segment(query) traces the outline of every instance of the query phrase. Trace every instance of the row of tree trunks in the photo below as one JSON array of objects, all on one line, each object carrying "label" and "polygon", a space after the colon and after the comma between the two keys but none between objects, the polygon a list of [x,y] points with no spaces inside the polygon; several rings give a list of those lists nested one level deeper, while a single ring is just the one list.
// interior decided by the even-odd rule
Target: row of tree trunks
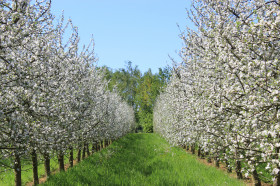
[{"label": "row of tree trunks", "polygon": [[[235,171],[238,179],[243,179],[242,170],[241,172],[242,167],[241,166],[241,162],[238,157],[239,153],[238,150],[235,151]],[[253,173],[252,171],[252,175],[254,183],[255,186],[261,186],[261,181],[259,177],[259,175],[255,166]],[[208,163],[212,163],[212,160],[210,156],[209,157],[209,152],[204,153],[200,146],[199,145],[197,153],[198,157],[202,158],[203,159],[205,158],[205,154],[208,158],[207,159]],[[188,151],[191,146],[191,153],[194,154],[195,154],[195,144],[190,145],[186,145],[182,148],[184,148]],[[279,174],[276,175],[276,178],[273,184],[275,186],[280,186],[280,172],[279,170]],[[218,155],[218,152],[214,158],[215,165],[216,167],[220,167],[219,153]],[[226,165],[228,174],[229,173],[232,173],[232,169],[227,159],[224,160],[224,161]],[[276,154],[278,154],[280,152],[280,148],[277,148],[276,150]],[[275,156],[277,156],[276,159],[278,159],[278,155]],[[223,152],[226,153],[225,149]],[[279,168],[280,170],[280,165]],[[236,148],[238,149],[238,147]]]},{"label": "row of tree trunks", "polygon": [[[79,148],[78,150],[77,157],[77,161],[80,162],[82,157],[84,160],[86,155],[89,156],[95,152],[99,151],[103,148],[107,147],[111,144],[111,140],[104,140],[103,142],[97,143],[93,143],[91,152],[90,153],[89,144],[84,142],[83,149]],[[20,186],[22,185],[21,176],[21,160],[19,150],[16,149],[14,152],[14,166],[15,180],[15,184],[16,186]],[[32,164],[33,174],[33,181],[34,185],[38,185],[39,184],[38,163],[38,157],[37,153],[35,149],[33,149],[31,153]],[[43,153],[45,172],[48,178],[51,174],[50,161],[50,157],[49,155],[46,151],[45,153]],[[57,156],[58,160],[59,167],[59,171],[65,171],[64,158],[64,153],[61,151],[59,151]],[[69,147],[69,161],[70,167],[73,167],[74,163],[74,152],[73,147]]]},{"label": "row of tree trunks", "polygon": [[[235,159],[236,157],[235,166],[235,170],[238,179],[243,179],[243,176],[241,170],[241,162],[242,161],[238,160],[238,154],[236,150]],[[209,157],[209,152],[204,153],[200,146],[198,148],[197,154],[200,158],[204,159],[206,154],[207,158],[207,162],[209,163],[212,163],[212,160],[210,156]],[[253,175],[254,184],[257,186],[259,186],[261,183],[257,172],[256,169],[255,169],[252,175]],[[195,154],[195,144],[190,144],[192,145],[185,145],[186,150],[190,150],[188,149],[191,148],[191,153],[194,154]],[[215,165],[216,167],[220,167],[219,153],[218,155],[218,152],[214,158]],[[232,169],[229,164],[228,160],[225,160],[226,165],[227,169],[227,172],[230,173],[232,172]],[[280,179],[280,173],[279,175],[279,181]],[[280,182],[278,185],[280,186]],[[278,184],[273,184],[276,185]],[[224,152],[225,154],[225,151]]]}]

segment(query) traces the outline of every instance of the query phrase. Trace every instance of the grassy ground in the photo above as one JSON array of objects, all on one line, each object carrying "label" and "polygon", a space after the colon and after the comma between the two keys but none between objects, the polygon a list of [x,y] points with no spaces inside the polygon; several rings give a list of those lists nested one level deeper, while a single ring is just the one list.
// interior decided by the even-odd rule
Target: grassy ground
[{"label": "grassy ground", "polygon": [[213,167],[210,167],[200,163],[192,156],[188,154],[183,150],[176,147],[172,147],[164,140],[155,134],[130,134],[125,137],[115,142],[106,149],[93,155],[65,173],[59,173],[50,177],[50,179],[43,185],[65,185],[69,186],[88,185],[135,185],[139,186],[144,185],[182,185],[186,186],[203,185],[243,185],[243,183],[226,175],[221,171]]}]

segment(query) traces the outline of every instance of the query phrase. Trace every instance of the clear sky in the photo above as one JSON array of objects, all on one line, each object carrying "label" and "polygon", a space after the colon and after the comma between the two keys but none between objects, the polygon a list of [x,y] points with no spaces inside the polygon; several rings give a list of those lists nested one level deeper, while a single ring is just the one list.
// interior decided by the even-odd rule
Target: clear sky
[{"label": "clear sky", "polygon": [[154,73],[158,72],[158,68],[173,64],[168,55],[180,62],[178,54],[182,46],[183,41],[179,38],[180,30],[177,26],[177,23],[183,31],[186,25],[190,24],[187,18],[186,8],[190,7],[190,0],[52,0],[52,12],[58,17],[64,12],[65,19],[71,18],[74,25],[78,27],[81,40],[81,44],[88,44],[92,35],[95,42],[95,51],[98,58],[98,66],[105,65],[113,69],[124,68],[126,62],[131,60],[133,65],[137,65],[142,72],[146,72],[150,67]]}]

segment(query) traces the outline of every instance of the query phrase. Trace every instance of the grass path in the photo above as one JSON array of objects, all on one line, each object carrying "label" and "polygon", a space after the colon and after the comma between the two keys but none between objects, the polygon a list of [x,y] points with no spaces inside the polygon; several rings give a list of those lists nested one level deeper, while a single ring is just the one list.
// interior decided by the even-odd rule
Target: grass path
[{"label": "grass path", "polygon": [[198,185],[222,185],[243,185],[243,183],[226,175],[221,170],[217,170],[216,168],[207,166],[197,161],[194,157],[187,153],[182,149],[176,147],[172,147],[162,138],[155,134],[130,134],[125,137],[115,142],[107,148],[95,154],[83,161],[78,165],[70,169],[64,173],[59,173],[50,177],[50,179],[43,185],[76,185],[133,185],[137,186],[148,185],[164,185],[168,186],[175,185],[191,186]]}]

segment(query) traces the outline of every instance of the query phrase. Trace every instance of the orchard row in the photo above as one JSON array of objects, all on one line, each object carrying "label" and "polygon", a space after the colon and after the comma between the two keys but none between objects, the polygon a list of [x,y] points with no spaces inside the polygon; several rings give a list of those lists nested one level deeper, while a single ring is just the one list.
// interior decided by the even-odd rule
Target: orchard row
[{"label": "orchard row", "polygon": [[158,98],[154,110],[154,130],[169,140],[173,144],[192,147],[193,151],[197,148],[200,155],[215,160],[217,164],[224,162],[227,166],[229,172],[234,168],[238,178],[250,176],[254,178],[256,185],[261,185],[260,179],[267,181],[274,181],[275,186],[280,184],[280,163],[279,159],[280,147],[280,64],[279,60],[280,54],[280,1],[260,0],[193,0],[193,8],[187,12],[195,27],[187,28],[181,36],[185,44],[181,52],[183,63],[174,67],[173,75],[165,91]]},{"label": "orchard row", "polygon": [[[38,178],[36,174],[38,153],[44,158],[47,172],[49,176],[50,160],[53,156],[58,156],[61,170],[65,169],[62,160],[67,150],[73,155],[73,149],[78,149],[79,154],[82,148],[88,148],[89,144],[97,144],[103,141],[115,140],[129,132],[135,127],[133,108],[123,101],[120,96],[113,92],[108,91],[108,83],[104,77],[104,72],[94,66],[95,59],[92,41],[88,47],[79,50],[79,38],[77,28],[73,26],[71,20],[65,22],[62,17],[59,23],[55,24],[54,17],[50,12],[50,1],[8,0],[1,0],[0,5],[0,150],[2,166],[6,168],[13,168],[15,172],[15,185],[21,185],[21,159],[32,156],[34,175],[34,184],[38,183]],[[5,160],[14,159],[13,165],[5,164]],[[68,40],[65,36],[69,36]]]}]

